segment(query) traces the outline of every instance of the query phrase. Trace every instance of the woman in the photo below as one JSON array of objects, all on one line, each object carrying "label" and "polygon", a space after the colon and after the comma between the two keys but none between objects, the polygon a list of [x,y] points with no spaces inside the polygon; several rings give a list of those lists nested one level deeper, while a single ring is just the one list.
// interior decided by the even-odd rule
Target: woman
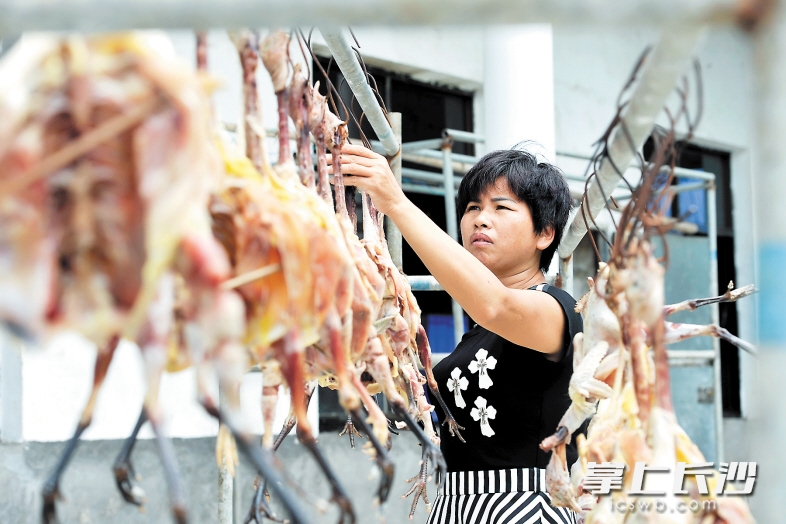
[{"label": "woman", "polygon": [[[531,154],[518,150],[493,151],[482,158],[464,177],[458,191],[457,203],[463,247],[450,238],[405,196],[383,157],[361,146],[347,145],[342,150],[341,167],[345,183],[367,191],[377,208],[391,218],[429,271],[477,324],[462,339],[456,349],[433,369],[441,392],[462,430],[466,443],[445,435],[440,444],[450,472],[428,518],[428,523],[484,523],[575,522],[575,515],[566,509],[550,507],[543,480],[549,456],[537,447],[541,440],[554,432],[569,404],[568,385],[572,370],[572,337],[582,329],[581,317],[574,312],[575,301],[569,294],[546,283],[545,274],[563,232],[572,203],[568,187],[559,169],[547,163],[538,163]],[[569,466],[578,458],[574,443],[566,449]]]}]

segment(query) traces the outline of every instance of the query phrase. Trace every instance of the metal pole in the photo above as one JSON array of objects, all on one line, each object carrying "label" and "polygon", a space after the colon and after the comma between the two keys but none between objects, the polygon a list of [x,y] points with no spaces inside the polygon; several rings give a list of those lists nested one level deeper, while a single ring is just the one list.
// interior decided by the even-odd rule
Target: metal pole
[{"label": "metal pole", "polygon": [[428,139],[404,143],[402,145],[402,151],[405,152],[413,151],[422,149],[437,148],[441,147],[443,142],[443,138],[437,138],[433,139]]},{"label": "metal pole", "polygon": [[[402,176],[415,180],[439,184],[440,189],[444,183],[444,176],[434,173],[411,168],[402,168],[401,170]],[[454,187],[457,188],[460,184],[461,178],[454,176]]]},{"label": "metal pole", "polygon": [[[442,155],[438,152],[433,152],[437,154],[438,158],[434,158],[420,154],[404,152],[402,156],[403,160],[427,166],[438,168],[442,168]],[[454,158],[452,163],[454,172],[464,173],[468,172],[471,167],[474,166],[478,159],[473,157],[471,161],[458,161]]]},{"label": "metal pole", "polygon": [[354,52],[340,30],[332,32],[327,31],[322,32],[323,37],[345,79],[358,101],[365,115],[376,134],[378,139],[382,144],[388,156],[393,156],[399,151],[400,143],[396,138],[390,124],[383,113],[360,64]]},{"label": "metal pole", "polygon": [[412,289],[416,291],[442,291],[444,290],[437,280],[431,275],[425,276],[407,276],[407,279]]},{"label": "metal pole", "polygon": [[[703,180],[702,186],[706,189],[709,262],[709,284],[708,297],[720,292],[718,284],[717,249],[717,213],[715,175],[711,173],[682,168],[675,168],[674,173],[678,176]],[[719,338],[711,337],[712,344],[713,388],[713,394],[716,447],[716,463],[724,460],[725,451],[723,418],[722,385],[720,346]],[[719,306],[717,303],[710,306],[712,324],[719,325]],[[685,185],[675,186],[675,192],[696,189],[693,184]],[[665,165],[663,169],[668,169]]]},{"label": "metal pole", "polygon": [[445,129],[444,133],[452,138],[454,142],[479,143],[485,143],[485,136],[474,133],[466,131],[451,129]]},{"label": "metal pole", "polygon": [[783,298],[786,294],[786,208],[782,202],[786,189],[786,150],[783,146],[783,138],[786,134],[786,15],[786,5],[782,2],[773,3],[772,16],[754,37],[755,63],[757,67],[756,90],[753,99],[756,105],[757,127],[754,152],[759,154],[752,173],[755,195],[754,216],[757,260],[757,320],[759,351],[757,380],[753,381],[752,399],[755,403],[751,413],[754,439],[750,448],[756,453],[750,460],[759,460],[755,494],[751,506],[759,523],[780,522],[783,516],[782,494],[786,491],[786,454],[783,443],[783,436],[786,432],[786,405],[783,401],[784,370],[786,370],[786,323],[784,319]]},{"label": "metal pole", "polygon": [[[388,219],[386,222],[386,237],[388,246],[392,261],[399,270],[403,270],[402,239],[401,233],[393,221]],[[399,185],[402,183],[402,173],[401,152],[399,149],[389,160],[390,167]],[[388,115],[395,140],[400,144],[401,142],[401,121],[402,115],[398,112],[393,112]]]},{"label": "metal pole", "polygon": [[[219,468],[218,485],[218,524],[234,524],[234,519],[233,505],[234,499],[234,480],[227,463],[228,458],[225,453],[221,458],[221,464]],[[219,406],[223,409],[223,396],[219,387]],[[223,430],[229,432],[225,428],[219,427],[219,439]]]},{"label": "metal pole", "polygon": [[747,3],[736,0],[631,0],[622,3],[612,0],[596,0],[592,2],[569,0],[501,2],[497,0],[458,1],[452,0],[431,0],[427,3],[408,0],[266,0],[261,10],[259,0],[163,0],[131,2],[120,0],[5,0],[0,3],[0,34],[19,33],[35,30],[54,30],[94,32],[136,28],[195,29],[257,27],[293,27],[319,24],[325,26],[358,26],[376,24],[399,25],[501,24],[543,22],[570,24],[610,24],[639,26],[665,24],[678,19],[692,24],[706,22],[732,24]]},{"label": "metal pole", "polygon": [[444,197],[444,190],[439,186],[430,186],[420,185],[403,182],[401,187],[407,192],[416,193]]},{"label": "metal pole", "polygon": [[586,214],[596,218],[606,205],[606,198],[621,181],[617,169],[624,172],[651,132],[656,118],[661,111],[666,100],[689,63],[693,52],[706,30],[702,27],[682,27],[664,33],[656,48],[651,52],[639,81],[621,116],[621,121],[608,144],[608,157],[604,158],[582,204],[572,223],[563,236],[558,249],[558,256],[563,259],[571,255],[587,231],[581,209],[587,209]]},{"label": "metal pole", "polygon": [[[425,149],[411,150],[409,148],[405,149],[405,153],[442,161],[444,156],[440,152],[429,149]],[[459,161],[457,162],[469,163],[473,165],[480,159],[474,156],[455,153],[453,153],[451,157],[454,162]]]},{"label": "metal pole", "polygon": [[218,500],[218,524],[234,524],[233,504],[234,492],[233,478],[227,467],[226,461],[226,457],[223,457],[221,467],[219,471]]},{"label": "metal pole", "polygon": [[[708,297],[720,292],[718,284],[717,249],[717,213],[715,175],[711,173],[682,168],[675,168],[675,175],[683,177],[703,180],[702,186],[706,189],[709,262],[709,284]],[[716,462],[719,463],[724,460],[725,451],[723,419],[722,388],[720,345],[719,338],[711,337],[712,344],[713,388],[713,394],[716,447]],[[710,306],[712,324],[719,325],[719,306],[717,303]],[[675,186],[675,190],[680,192],[688,190],[697,189],[691,184]],[[663,169],[669,169],[665,165]]]},{"label": "metal pole", "polygon": [[562,258],[559,259],[559,272],[558,279],[559,287],[568,293],[573,297],[573,254],[564,259]]},{"label": "metal pole", "polygon": [[[709,264],[709,296],[714,296],[718,291],[717,241],[716,187],[714,181],[708,183],[707,192],[707,216],[710,263]],[[715,425],[716,435],[716,462],[724,461],[724,438],[722,392],[720,342],[717,337],[711,337],[714,356],[713,362],[714,388]],[[711,324],[719,325],[719,304],[711,304]]]},{"label": "metal pole", "polygon": [[454,240],[458,240],[457,221],[455,198],[454,178],[452,160],[452,141],[449,137],[443,141],[442,148],[442,155],[443,161],[442,165],[443,177],[443,189],[445,193],[445,207],[447,232]]},{"label": "metal pole", "polygon": [[[443,188],[445,195],[445,202],[446,224],[448,233],[454,240],[458,240],[457,221],[452,155],[452,139],[446,135],[442,145],[443,165]],[[459,304],[453,299],[451,299],[452,305],[453,324],[454,332],[454,341],[456,346],[460,342],[464,332],[463,310]]]}]

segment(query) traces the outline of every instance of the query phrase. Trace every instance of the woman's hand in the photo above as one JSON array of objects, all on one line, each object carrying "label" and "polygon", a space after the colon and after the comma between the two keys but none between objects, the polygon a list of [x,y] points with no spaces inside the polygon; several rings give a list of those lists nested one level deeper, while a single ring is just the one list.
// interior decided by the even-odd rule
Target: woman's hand
[{"label": "woman's hand", "polygon": [[[362,146],[347,144],[341,148],[341,171],[345,185],[355,186],[368,193],[377,209],[386,215],[390,215],[392,210],[399,204],[406,201],[406,197],[390,169],[386,158]],[[332,156],[328,154],[329,172],[333,174]]]}]

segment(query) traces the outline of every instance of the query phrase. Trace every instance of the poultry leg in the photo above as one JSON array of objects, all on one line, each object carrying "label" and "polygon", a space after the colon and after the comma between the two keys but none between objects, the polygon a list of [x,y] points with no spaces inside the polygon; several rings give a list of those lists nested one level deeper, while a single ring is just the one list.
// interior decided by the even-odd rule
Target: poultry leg
[{"label": "poultry leg", "polygon": [[74,433],[58,461],[52,473],[44,484],[42,492],[43,502],[42,519],[45,524],[51,524],[56,522],[56,510],[55,503],[61,496],[59,489],[59,481],[79,443],[80,436],[91,423],[94,410],[98,395],[107,373],[108,369],[120,340],[118,336],[114,336],[107,344],[106,348],[98,353],[95,365],[93,385],[90,396],[81,416],[80,420]]},{"label": "poultry leg", "polygon": [[133,467],[130,461],[130,457],[139,432],[142,426],[147,420],[147,415],[144,407],[140,412],[140,414],[132,433],[126,440],[114,463],[113,468],[117,487],[126,501],[137,506],[142,506],[144,499],[144,492],[137,486],[133,485],[131,479],[136,476]]}]

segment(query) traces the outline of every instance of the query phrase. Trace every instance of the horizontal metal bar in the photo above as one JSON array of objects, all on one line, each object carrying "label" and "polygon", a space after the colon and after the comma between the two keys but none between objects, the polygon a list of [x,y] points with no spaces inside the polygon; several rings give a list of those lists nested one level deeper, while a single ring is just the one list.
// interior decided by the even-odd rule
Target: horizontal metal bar
[{"label": "horizontal metal bar", "polygon": [[579,2],[575,0],[520,0],[516,2],[501,2],[497,0],[431,0],[424,2],[413,0],[302,0],[205,0],[0,0],[0,34],[10,35],[35,30],[57,30],[93,32],[139,28],[192,28],[291,27],[317,25],[328,27],[375,25],[466,25],[503,24],[540,22],[584,25],[601,24],[651,26],[679,22],[687,24],[708,23],[729,25],[736,21],[737,12],[746,4],[737,0],[631,0],[621,3],[615,0],[597,0],[590,2]]},{"label": "horizontal metal bar", "polygon": [[434,366],[439,363],[442,359],[450,355],[450,352],[443,353],[441,352],[434,352],[431,354],[431,358],[432,366]]},{"label": "horizontal metal bar", "polygon": [[407,152],[422,149],[440,148],[444,141],[442,138],[438,138],[434,139],[429,139],[409,142],[402,144],[402,152]]},{"label": "horizontal metal bar", "polygon": [[[677,194],[690,191],[708,189],[708,182],[711,181],[707,179],[703,182],[687,184],[677,184],[669,187],[669,191],[673,194]],[[629,200],[632,196],[629,189],[624,187],[615,188],[614,194],[619,192],[623,193],[619,195],[613,194],[614,199],[618,201]],[[570,177],[566,175],[566,178],[570,180],[575,180],[577,177]]]},{"label": "horizontal metal bar", "polygon": [[[704,182],[685,184],[672,185],[668,190],[674,194],[695,190],[708,189],[708,182],[714,181],[714,175],[709,173],[710,177],[704,176],[708,173],[698,171],[680,168],[676,168],[675,173],[678,177],[687,178],[692,178],[704,180]],[[630,190],[624,186],[620,186],[614,189],[613,198],[618,201],[631,199]],[[586,177],[578,175],[562,173],[566,180],[580,182],[586,182]],[[669,170],[668,166],[664,166],[663,170]]]},{"label": "horizontal metal bar", "polygon": [[[440,158],[428,157],[417,154],[409,153],[402,153],[402,160],[422,165],[442,169],[444,161]],[[452,162],[454,173],[467,173],[475,164],[475,162],[460,162],[455,160],[455,157]]]},{"label": "horizontal metal bar", "polygon": [[[422,149],[431,149],[440,148],[444,142],[444,138],[435,138],[409,142],[402,144],[402,152],[413,152]],[[451,138],[454,142],[471,143],[482,143],[486,139],[481,135],[465,131],[449,129],[445,129],[443,133]]]},{"label": "horizontal metal bar", "polygon": [[443,133],[451,137],[454,142],[475,143],[485,143],[485,136],[474,133],[460,130],[450,129],[445,129]]},{"label": "horizontal metal bar", "polygon": [[[566,180],[579,182],[586,183],[587,178],[582,175],[579,175],[567,173],[563,173],[563,175]],[[629,188],[626,186],[620,186],[614,189],[617,190],[622,190],[630,192]]]},{"label": "horizontal metal bar", "polygon": [[[442,185],[444,182],[444,176],[434,173],[411,168],[402,168],[402,176],[412,179],[435,183]],[[456,177],[454,174],[454,185],[458,187],[461,181],[461,177]]]},{"label": "horizontal metal bar", "polygon": [[715,358],[715,350],[667,350],[668,357],[670,366],[684,367],[691,366],[696,366],[711,365]]},{"label": "horizontal metal bar", "polygon": [[[265,131],[266,136],[270,138],[277,138],[279,135],[279,128],[272,129],[274,128],[266,128]],[[290,137],[290,141],[297,141],[297,132],[294,127],[290,127],[289,130]],[[226,129],[231,132],[236,132],[236,128],[233,129],[227,128]]]},{"label": "horizontal metal bar", "polygon": [[435,186],[421,185],[402,182],[401,186],[404,191],[407,192],[425,194],[444,197],[445,193],[443,188]]},{"label": "horizontal metal bar", "polygon": [[[402,160],[405,161],[442,169],[444,161],[442,152],[424,149],[420,149],[416,152],[402,152]],[[454,172],[465,173],[477,162],[478,158],[466,155],[457,155],[455,153],[452,157],[452,164]],[[380,142],[375,140],[370,140],[373,150],[378,153],[384,155],[385,151]],[[351,143],[359,143],[359,140],[355,139]],[[429,152],[425,155],[420,153],[424,152]]]},{"label": "horizontal metal bar", "polygon": [[[420,149],[410,152],[413,154],[435,159],[443,159],[443,156],[442,152],[425,149]],[[479,159],[479,158],[473,156],[454,153],[452,155],[453,160],[466,163],[470,163],[474,165]]]},{"label": "horizontal metal bar", "polygon": [[[715,176],[713,173],[699,170],[680,167],[676,166],[674,169],[675,175],[681,177],[692,178],[704,180],[715,180]],[[561,151],[557,151],[556,155],[559,157],[564,157],[590,161],[594,159],[587,155],[573,153]],[[661,171],[669,171],[671,166],[665,165],[661,167]],[[576,179],[577,175],[572,176],[565,174],[566,178],[571,179]]]},{"label": "horizontal metal bar", "polygon": [[[715,176],[713,173],[709,172],[679,167],[675,167],[674,170],[675,176],[687,178],[691,178],[710,181],[715,181]],[[668,166],[663,166],[661,170],[668,170],[671,168]]]},{"label": "horizontal metal bar", "polygon": [[677,194],[689,191],[698,190],[702,190],[707,188],[707,182],[701,182],[699,183],[684,184],[672,185],[669,189],[669,191],[674,194]]},{"label": "horizontal metal bar", "polygon": [[408,193],[419,193],[425,195],[431,195],[445,197],[445,191],[443,188],[435,186],[430,186],[418,184],[412,184],[408,182],[401,182],[401,189]]},{"label": "horizontal metal bar", "polygon": [[413,291],[440,291],[444,290],[440,284],[436,280],[433,276],[428,275],[424,276],[407,276],[407,279]]},{"label": "horizontal metal bar", "polygon": [[[675,167],[674,170],[675,176],[702,180],[715,181],[715,176],[713,173],[704,171],[680,167]],[[585,155],[568,153],[569,152],[557,152],[557,157],[563,157],[574,158],[582,160],[591,161],[591,157]],[[587,178],[580,175],[572,175],[563,173],[566,179],[571,180],[579,180],[583,181]],[[668,171],[672,168],[667,165],[661,166],[661,171]],[[629,169],[635,169],[632,165]]]}]

